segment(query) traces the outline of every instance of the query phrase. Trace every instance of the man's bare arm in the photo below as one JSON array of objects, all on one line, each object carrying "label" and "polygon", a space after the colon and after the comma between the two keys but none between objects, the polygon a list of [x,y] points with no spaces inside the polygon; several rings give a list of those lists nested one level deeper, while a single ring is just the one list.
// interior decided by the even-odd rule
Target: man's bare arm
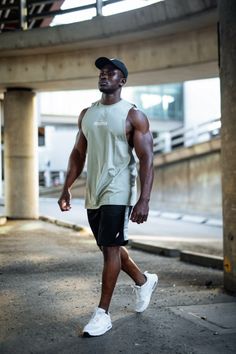
[{"label": "man's bare arm", "polygon": [[62,192],[60,197],[58,201],[59,206],[62,211],[67,211],[71,208],[70,204],[71,196],[70,189],[76,179],[79,177],[83,170],[85,162],[86,157],[87,145],[87,141],[81,129],[81,123],[84,115],[87,109],[85,109],[80,114],[78,123],[79,131],[77,134],[75,143],[70,155],[68,163],[67,171],[65,180]]},{"label": "man's bare arm", "polygon": [[152,135],[149,129],[149,123],[147,117],[143,113],[136,109],[132,109],[129,114],[130,121],[132,125],[134,130],[133,137],[133,143],[136,154],[139,160],[139,166],[140,188],[140,195],[138,200],[132,211],[131,218],[132,222],[142,223],[146,221],[148,217],[149,209],[149,203],[150,197],[153,181],[154,172],[153,171],[153,142]]}]

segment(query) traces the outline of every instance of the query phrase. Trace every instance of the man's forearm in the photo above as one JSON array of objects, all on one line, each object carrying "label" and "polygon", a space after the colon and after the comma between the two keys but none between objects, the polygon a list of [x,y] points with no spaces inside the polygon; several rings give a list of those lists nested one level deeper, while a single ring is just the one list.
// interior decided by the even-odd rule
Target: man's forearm
[{"label": "man's forearm", "polygon": [[140,179],[140,195],[139,199],[149,201],[150,199],[151,192],[153,183],[154,173],[153,166],[153,162],[151,158],[143,157],[145,158],[140,159],[139,177]]}]

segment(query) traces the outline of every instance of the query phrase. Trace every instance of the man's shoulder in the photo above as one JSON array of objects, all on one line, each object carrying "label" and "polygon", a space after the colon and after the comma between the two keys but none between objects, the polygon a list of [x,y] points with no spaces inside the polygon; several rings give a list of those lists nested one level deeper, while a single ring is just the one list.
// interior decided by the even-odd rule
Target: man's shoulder
[{"label": "man's shoulder", "polygon": [[133,103],[129,101],[122,98],[121,101],[124,105],[128,105],[126,106],[131,108],[129,109],[136,108],[136,105]]},{"label": "man's shoulder", "polygon": [[146,117],[145,113],[143,112],[134,105],[130,108],[129,112],[129,116],[132,120],[132,118],[134,119],[138,119]]},{"label": "man's shoulder", "polygon": [[84,108],[81,112],[78,119],[78,126],[80,130],[82,123],[83,119],[90,107],[86,107],[88,108]]},{"label": "man's shoulder", "polygon": [[139,129],[140,127],[147,126],[147,127],[149,126],[149,122],[147,117],[144,112],[143,112],[140,110],[135,106],[136,107],[132,107],[129,112],[128,117],[127,117],[129,122],[133,128],[137,128]]},{"label": "man's shoulder", "polygon": [[99,105],[99,101],[98,101],[91,103],[91,105],[90,106],[85,108],[81,111],[80,115],[84,116],[86,113],[86,112],[95,107],[98,107]]},{"label": "man's shoulder", "polygon": [[97,107],[98,107],[100,102],[100,100],[98,100],[96,101],[91,103],[90,107],[88,108]]},{"label": "man's shoulder", "polygon": [[88,108],[84,108],[81,112],[79,116],[79,119],[83,119],[84,116],[90,107],[86,107]]}]

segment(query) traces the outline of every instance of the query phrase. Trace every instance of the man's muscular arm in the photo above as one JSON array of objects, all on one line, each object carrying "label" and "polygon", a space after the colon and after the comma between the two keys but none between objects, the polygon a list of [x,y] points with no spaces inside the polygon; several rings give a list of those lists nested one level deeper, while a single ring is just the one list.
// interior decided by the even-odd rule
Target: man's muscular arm
[{"label": "man's muscular arm", "polygon": [[133,129],[133,143],[136,154],[139,160],[139,166],[140,188],[140,195],[138,200],[132,211],[131,218],[132,222],[142,223],[146,221],[148,217],[149,209],[149,203],[150,197],[153,181],[153,142],[152,135],[149,129],[149,123],[147,117],[140,111],[136,109],[132,109],[129,114],[129,119],[132,125]]},{"label": "man's muscular arm", "polygon": [[78,178],[82,171],[85,163],[87,147],[87,141],[81,129],[81,123],[84,115],[87,109],[86,109],[81,112],[78,122],[79,131],[77,134],[75,143],[69,158],[67,172],[66,177],[61,195],[58,201],[59,206],[62,211],[67,211],[71,208],[70,203],[71,196],[70,189],[76,179]]}]

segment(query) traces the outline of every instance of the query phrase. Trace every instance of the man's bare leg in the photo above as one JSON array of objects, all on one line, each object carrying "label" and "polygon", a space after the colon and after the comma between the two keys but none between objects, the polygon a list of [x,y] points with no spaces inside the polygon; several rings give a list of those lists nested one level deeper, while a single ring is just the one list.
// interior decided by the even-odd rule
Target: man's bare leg
[{"label": "man's bare leg", "polygon": [[134,280],[135,284],[141,286],[146,282],[146,278],[139,268],[131,258],[126,248],[118,246],[113,246],[111,247],[102,247],[102,250],[104,258],[104,264],[102,278],[102,289],[99,307],[105,309],[103,310],[108,311],[112,296],[117,280],[119,274],[121,269],[126,273]]},{"label": "man's bare leg", "polygon": [[104,247],[103,245],[102,250],[104,258],[104,262],[102,278],[102,287],[101,296],[99,304],[99,308],[100,308],[104,309],[107,313],[111,300],[112,296],[117,280],[119,274],[121,269],[121,263],[120,246]]},{"label": "man's bare leg", "polygon": [[135,284],[140,286],[144,284],[146,282],[146,278],[139,268],[129,255],[129,254],[126,248],[124,247],[120,247],[121,265],[121,269],[126,273],[134,280]]}]

